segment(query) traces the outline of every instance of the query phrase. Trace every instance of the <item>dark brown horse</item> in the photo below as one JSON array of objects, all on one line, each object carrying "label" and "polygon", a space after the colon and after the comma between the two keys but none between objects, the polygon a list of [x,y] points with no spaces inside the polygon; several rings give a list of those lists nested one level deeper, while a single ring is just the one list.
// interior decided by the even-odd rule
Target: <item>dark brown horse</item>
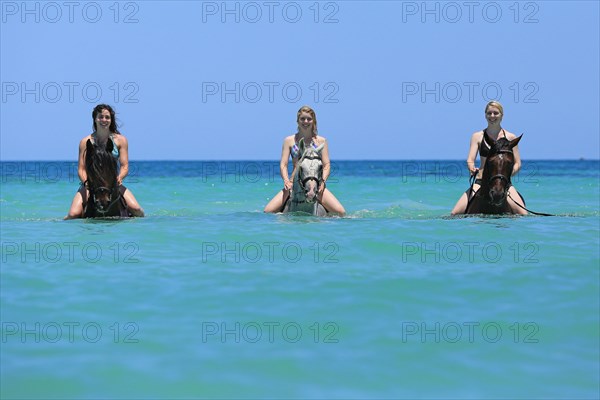
[{"label": "dark brown horse", "polygon": [[490,149],[486,160],[479,190],[470,198],[466,210],[465,214],[511,214],[513,213],[507,199],[509,189],[512,184],[511,177],[515,160],[512,148],[518,144],[522,136],[512,140],[500,137],[496,142],[485,132],[483,138]]},{"label": "dark brown horse", "polygon": [[126,191],[125,187],[117,184],[118,169],[117,162],[112,153],[114,145],[113,141],[109,139],[104,147],[93,144],[89,138],[86,144],[85,162],[87,177],[86,185],[88,189],[89,195],[84,208],[84,218],[125,217],[131,217],[122,194]]}]

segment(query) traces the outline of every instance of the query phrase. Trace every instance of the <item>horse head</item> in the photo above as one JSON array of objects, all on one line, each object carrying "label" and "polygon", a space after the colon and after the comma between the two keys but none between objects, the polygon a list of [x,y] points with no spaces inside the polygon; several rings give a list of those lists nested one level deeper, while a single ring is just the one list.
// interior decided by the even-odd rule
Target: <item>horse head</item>
[{"label": "horse head", "polygon": [[89,138],[86,144],[86,152],[85,161],[87,177],[87,184],[90,196],[91,204],[99,214],[105,215],[119,198],[117,179],[117,163],[112,154],[114,145],[112,140],[108,140],[104,147],[93,144]]},{"label": "horse head", "polygon": [[522,135],[515,139],[509,140],[503,137],[495,141],[485,132],[483,138],[490,148],[486,161],[482,178],[482,189],[487,186],[488,192],[488,200],[490,204],[497,207],[501,206],[505,203],[511,183],[511,177],[514,164],[514,158],[513,149],[519,142],[522,137]]},{"label": "horse head", "polygon": [[322,144],[315,148],[309,145],[305,145],[303,138],[299,142],[299,153],[301,157],[298,162],[297,167],[298,171],[298,175],[296,180],[302,189],[305,198],[307,202],[315,202],[321,181],[323,166],[321,156],[321,152],[325,144]]}]

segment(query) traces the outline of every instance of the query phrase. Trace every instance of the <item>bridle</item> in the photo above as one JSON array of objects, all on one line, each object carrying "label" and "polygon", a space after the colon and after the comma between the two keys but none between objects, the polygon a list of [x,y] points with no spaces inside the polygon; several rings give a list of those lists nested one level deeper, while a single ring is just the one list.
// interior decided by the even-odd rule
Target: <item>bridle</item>
[{"label": "bridle", "polygon": [[[94,187],[90,184],[90,194],[92,198],[92,201],[95,211],[103,215],[109,212],[118,201],[120,200],[121,196],[118,190],[118,186],[115,180],[115,184],[113,189],[103,186]],[[99,210],[96,206],[96,194],[99,192],[109,192],[109,198],[110,204],[103,210]],[[118,192],[116,196],[113,201],[114,192]],[[85,183],[90,183],[88,179]]]},{"label": "bridle", "polygon": [[[302,179],[302,170],[301,166],[302,162],[306,159],[311,160],[321,160],[321,156],[317,153],[316,155],[310,154],[312,155],[306,155],[302,157],[298,162],[298,183],[302,189],[303,193],[306,193],[306,185],[309,181],[314,180],[317,185],[317,193],[320,187],[320,181],[318,177],[314,176],[309,176]],[[305,203],[305,201],[292,200],[292,202],[297,203]]]},{"label": "bridle", "polygon": [[[503,174],[498,174],[493,176],[488,179],[488,185],[492,186],[491,185],[495,179],[500,179],[501,181],[505,181],[507,186],[507,190],[512,185],[510,177],[508,177]],[[499,150],[493,153],[492,155],[499,154],[513,154],[513,153],[512,149],[502,149],[504,150]]]},{"label": "bridle", "polygon": [[[305,190],[305,186],[307,182],[313,180],[317,182],[317,186],[318,188],[320,182],[318,178],[314,176],[310,176],[299,180],[299,182],[303,190]],[[310,155],[310,156],[303,157],[299,162],[299,165],[304,159],[313,160],[321,160],[321,157],[319,156]],[[299,176],[302,172],[302,169],[300,167],[299,174]]]},{"label": "bridle", "polygon": [[[506,200],[508,196],[517,206],[526,211],[532,214],[542,216],[556,216],[548,213],[542,213],[533,211],[521,205],[514,199],[512,197],[509,190],[512,185],[510,178],[502,174],[497,174],[488,179],[488,183],[491,187],[492,180],[499,179],[506,181],[506,190],[503,199],[503,204]],[[499,150],[493,153],[495,154],[508,153],[513,154],[512,149],[502,149],[504,150]]]},{"label": "bridle", "polygon": [[[491,187],[494,180],[499,179],[504,182],[505,186],[505,190],[502,198],[500,204],[492,203],[492,199],[488,197],[488,203],[496,207],[500,206],[505,203],[508,195],[509,190],[512,184],[510,177],[503,174],[496,174],[488,179],[488,187]],[[509,154],[513,155],[512,149],[502,149],[500,150],[494,151],[492,155],[501,154]],[[489,161],[490,156],[488,156]],[[486,163],[488,162],[486,159]],[[514,160],[513,163],[514,166]]]}]

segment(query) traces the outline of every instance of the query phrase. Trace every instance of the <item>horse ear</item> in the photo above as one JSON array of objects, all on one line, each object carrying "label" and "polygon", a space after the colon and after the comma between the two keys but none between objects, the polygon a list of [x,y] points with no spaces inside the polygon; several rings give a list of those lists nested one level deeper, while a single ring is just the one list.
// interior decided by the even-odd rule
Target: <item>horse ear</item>
[{"label": "horse ear", "polygon": [[94,151],[94,146],[89,138],[86,143],[86,151],[90,153]]},{"label": "horse ear", "polygon": [[324,147],[325,144],[323,143],[319,145],[315,150],[319,153],[321,152]]},{"label": "horse ear", "polygon": [[510,143],[510,147],[511,149],[517,145],[521,139],[523,135],[522,133],[520,136],[515,139],[511,140]]},{"label": "horse ear", "polygon": [[106,144],[106,150],[109,154],[110,153],[112,152],[114,147],[113,140],[109,139]]}]

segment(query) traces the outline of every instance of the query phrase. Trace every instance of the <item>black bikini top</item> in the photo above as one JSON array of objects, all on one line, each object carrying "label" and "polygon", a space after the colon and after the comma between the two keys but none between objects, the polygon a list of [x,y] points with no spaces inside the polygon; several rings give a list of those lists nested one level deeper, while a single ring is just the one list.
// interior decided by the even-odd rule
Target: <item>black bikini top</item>
[{"label": "black bikini top", "polygon": [[[483,136],[482,135],[482,139],[480,143],[479,150],[480,157],[483,157],[487,158],[490,149],[487,145]],[[504,134],[504,138],[506,138],[506,134],[504,130],[503,128],[500,133]],[[485,136],[486,130],[486,129],[483,130]]]}]

